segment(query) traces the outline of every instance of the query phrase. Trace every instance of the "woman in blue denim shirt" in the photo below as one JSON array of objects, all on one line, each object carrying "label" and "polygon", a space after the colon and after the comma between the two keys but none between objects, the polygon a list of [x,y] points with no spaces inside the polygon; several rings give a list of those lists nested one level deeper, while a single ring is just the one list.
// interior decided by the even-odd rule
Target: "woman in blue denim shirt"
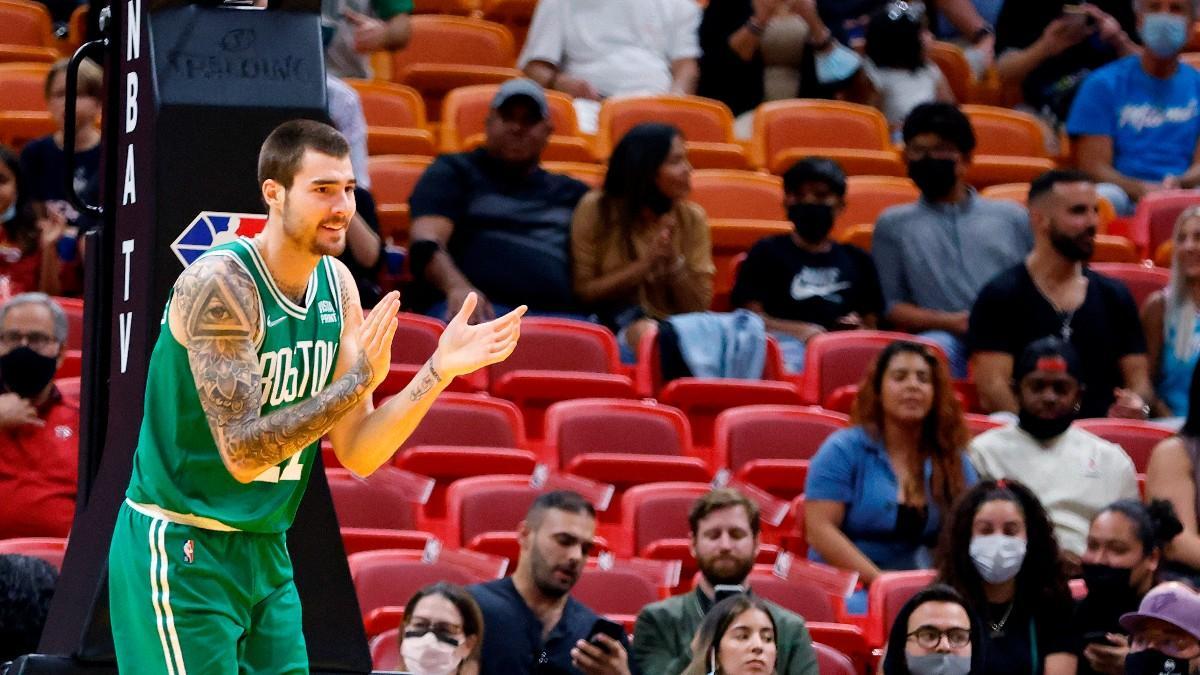
[{"label": "woman in blue denim shirt", "polygon": [[850,428],[832,433],[813,458],[806,483],[806,528],[810,558],[856,572],[867,586],[883,571],[931,567],[931,553],[944,513],[958,496],[978,480],[962,451],[969,439],[960,406],[954,395],[945,363],[924,344],[900,340],[886,347],[861,383],[853,408]]}]

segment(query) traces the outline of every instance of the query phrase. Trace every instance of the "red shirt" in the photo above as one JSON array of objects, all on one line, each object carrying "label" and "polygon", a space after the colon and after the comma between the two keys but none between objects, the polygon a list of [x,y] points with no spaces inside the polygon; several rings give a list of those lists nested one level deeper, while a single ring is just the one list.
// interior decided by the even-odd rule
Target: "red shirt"
[{"label": "red shirt", "polygon": [[46,423],[40,427],[30,425],[0,430],[0,538],[44,536],[49,537],[66,537],[70,529],[74,513],[77,488],[79,415],[78,401],[63,398],[55,386],[49,398],[38,410],[38,416]]}]

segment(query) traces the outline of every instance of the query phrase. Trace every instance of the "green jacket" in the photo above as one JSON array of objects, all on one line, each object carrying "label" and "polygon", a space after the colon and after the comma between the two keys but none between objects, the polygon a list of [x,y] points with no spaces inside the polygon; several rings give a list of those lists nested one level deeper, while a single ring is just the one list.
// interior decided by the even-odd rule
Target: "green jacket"
[{"label": "green jacket", "polygon": [[[702,621],[703,612],[698,595],[701,591],[697,589],[692,592],[672,597],[644,607],[637,618],[632,647],[632,657],[644,675],[679,675],[691,661],[690,644]],[[777,629],[777,661],[776,672],[780,675],[818,675],[818,663],[803,617],[767,601]]]}]

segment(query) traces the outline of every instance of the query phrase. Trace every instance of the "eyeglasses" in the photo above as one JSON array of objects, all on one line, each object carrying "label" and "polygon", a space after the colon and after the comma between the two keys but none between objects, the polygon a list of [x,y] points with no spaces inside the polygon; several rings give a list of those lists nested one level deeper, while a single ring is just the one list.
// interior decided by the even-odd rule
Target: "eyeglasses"
[{"label": "eyeglasses", "polygon": [[462,628],[456,625],[440,622],[433,625],[423,621],[415,620],[405,628],[404,638],[419,638],[432,632],[439,641],[456,647],[461,644]]},{"label": "eyeglasses", "polygon": [[932,626],[925,625],[919,627],[906,636],[911,639],[915,639],[917,645],[924,649],[936,649],[944,636],[949,646],[955,649],[964,647],[970,644],[971,640],[970,630],[962,628],[950,628],[944,631]]},{"label": "eyeglasses", "polygon": [[15,347],[22,344],[26,345],[35,350],[39,351],[59,342],[54,336],[39,332],[25,332],[14,330],[8,330],[6,331],[0,331],[0,346],[9,347]]}]

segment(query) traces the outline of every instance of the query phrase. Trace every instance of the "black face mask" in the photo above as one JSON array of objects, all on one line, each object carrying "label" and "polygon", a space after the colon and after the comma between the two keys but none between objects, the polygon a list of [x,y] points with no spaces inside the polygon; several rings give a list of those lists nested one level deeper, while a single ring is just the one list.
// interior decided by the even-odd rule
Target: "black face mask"
[{"label": "black face mask", "polygon": [[1146,650],[1130,653],[1125,657],[1125,675],[1187,675],[1190,670],[1190,660],[1182,659],[1169,656],[1157,650]]},{"label": "black face mask", "polygon": [[1123,568],[1100,564],[1083,562],[1082,567],[1082,572],[1088,591],[1088,598],[1094,597],[1100,601],[1109,603],[1130,602],[1136,606],[1136,592],[1132,587],[1131,574],[1132,568]]},{"label": "black face mask", "polygon": [[57,369],[57,358],[45,356],[22,344],[0,357],[0,375],[7,389],[23,398],[29,399],[39,394],[51,381]]},{"label": "black face mask", "polygon": [[833,227],[834,219],[834,212],[833,207],[827,204],[815,203],[796,203],[787,208],[788,219],[793,223],[797,235],[808,244],[817,244],[823,241]]},{"label": "black face mask", "polygon": [[956,162],[951,159],[945,159],[929,157],[908,162],[908,175],[914,182],[927,200],[935,201],[948,197],[958,181],[956,173]]},{"label": "black face mask", "polygon": [[1058,418],[1048,419],[1036,416],[1023,409],[1019,411],[1019,427],[1038,440],[1043,441],[1053,438],[1065,432],[1078,415],[1074,411]]}]

